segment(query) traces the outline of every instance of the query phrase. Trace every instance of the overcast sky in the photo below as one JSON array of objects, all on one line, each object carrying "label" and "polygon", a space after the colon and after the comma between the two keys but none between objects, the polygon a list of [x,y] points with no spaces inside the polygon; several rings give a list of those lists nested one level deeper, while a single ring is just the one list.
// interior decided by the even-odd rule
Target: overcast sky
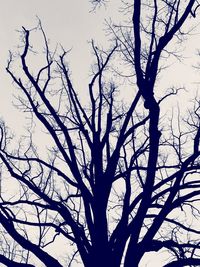
[{"label": "overcast sky", "polygon": [[79,77],[80,81],[89,77],[85,74],[87,73],[90,65],[90,47],[88,43],[93,37],[98,43],[105,43],[106,38],[104,28],[105,30],[105,19],[109,19],[111,16],[116,18],[118,13],[118,8],[117,8],[119,1],[115,0],[115,8],[111,8],[110,4],[106,9],[103,7],[95,12],[91,12],[92,6],[88,0],[78,0],[74,1],[68,0],[59,0],[55,1],[43,0],[8,0],[6,1],[0,0],[1,7],[0,12],[0,28],[1,38],[0,49],[1,53],[0,62],[0,78],[1,82],[0,93],[0,97],[1,101],[0,106],[0,116],[4,118],[10,127],[14,127],[17,121],[19,122],[23,120],[21,116],[12,105],[14,89],[10,77],[6,74],[5,69],[8,56],[8,50],[17,51],[17,48],[20,44],[20,36],[18,30],[21,30],[22,25],[28,29],[35,27],[38,23],[37,16],[41,19],[42,23],[47,35],[51,42],[52,49],[59,43],[63,45],[66,50],[72,48],[72,51],[70,57],[70,65],[74,77]]},{"label": "overcast sky", "polygon": [[[19,33],[17,31],[23,26],[30,29],[37,25],[37,15],[41,20],[44,28],[48,37],[51,41],[52,49],[57,43],[61,43],[67,49],[73,48],[69,58],[72,71],[73,77],[77,78],[82,82],[88,78],[87,74],[91,61],[89,61],[91,51],[88,43],[92,38],[99,44],[104,44],[109,38],[104,31],[105,27],[105,20],[111,18],[115,21],[120,18],[119,7],[120,0],[108,1],[107,8],[103,7],[95,12],[91,12],[92,6],[88,0],[59,0],[55,1],[43,0],[0,0],[1,7],[0,12],[0,25],[1,41],[0,45],[1,49],[0,66],[0,78],[1,82],[0,93],[1,102],[0,109],[1,117],[5,118],[11,127],[16,123],[16,119],[20,116],[12,106],[14,87],[12,86],[10,77],[5,72],[5,68],[9,49],[15,50],[20,43]],[[168,71],[161,75],[161,82],[165,85],[175,82],[176,86],[190,85],[198,81],[198,75],[192,70],[191,65],[197,61],[194,57],[195,50],[200,42],[200,35],[195,35],[190,38],[189,43],[186,42],[183,50],[186,57],[183,64],[177,63],[173,58],[172,65]]]},{"label": "overcast sky", "polygon": [[[23,117],[12,105],[14,89],[9,76],[5,72],[6,63],[8,56],[8,49],[15,50],[20,43],[19,33],[17,31],[23,26],[29,29],[35,27],[37,23],[36,15],[40,18],[47,35],[51,41],[53,47],[56,43],[60,43],[67,49],[73,48],[70,63],[74,77],[79,78],[81,84],[83,79],[88,77],[86,73],[89,68],[90,60],[90,50],[88,42],[92,38],[99,43],[107,45],[106,39],[108,39],[104,31],[105,27],[104,20],[112,17],[115,21],[121,14],[118,12],[119,0],[111,1],[115,5],[108,4],[107,10],[103,7],[95,12],[89,12],[92,7],[88,0],[5,0],[0,0],[1,7],[0,12],[0,32],[1,36],[0,49],[1,53],[0,62],[0,116],[4,118],[9,126],[15,130],[18,125],[23,125]],[[189,41],[185,43],[183,50],[186,57],[181,64],[173,60],[171,66],[164,75],[161,75],[161,83],[163,87],[174,83],[178,86],[186,85],[186,89],[194,88],[194,90],[198,87],[197,82],[200,81],[200,75],[192,69],[192,65],[197,63],[197,59],[195,56],[195,52],[200,42],[200,35],[197,34],[191,37]],[[144,261],[142,266],[154,267],[159,266],[158,259],[153,256],[148,264]],[[162,252],[159,259],[163,258]],[[187,100],[187,98],[183,98],[183,102]],[[197,27],[196,32],[199,32]]]}]

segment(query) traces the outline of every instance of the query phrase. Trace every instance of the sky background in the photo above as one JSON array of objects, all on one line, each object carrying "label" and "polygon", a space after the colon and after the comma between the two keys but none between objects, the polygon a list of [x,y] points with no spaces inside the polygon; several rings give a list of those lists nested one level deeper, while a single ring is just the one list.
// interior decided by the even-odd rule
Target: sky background
[{"label": "sky background", "polygon": [[[88,0],[59,0],[55,1],[51,0],[5,0],[0,0],[1,9],[0,10],[0,32],[1,36],[0,49],[1,53],[0,62],[0,117],[6,120],[7,125],[15,132],[22,132],[25,121],[25,116],[14,107],[12,103],[14,99],[15,89],[10,78],[5,70],[6,64],[8,57],[8,50],[16,51],[20,43],[20,36],[18,31],[23,26],[30,29],[36,26],[38,22],[36,16],[40,17],[44,29],[51,42],[52,49],[56,44],[60,43],[67,49],[73,48],[69,57],[73,78],[76,84],[81,87],[85,84],[89,76],[88,72],[92,61],[90,54],[91,50],[88,41],[94,39],[97,44],[101,44],[105,46],[109,45],[108,38],[105,31],[105,19],[109,20],[110,16],[115,21],[120,20],[122,14],[117,10],[120,4],[120,0],[116,0],[109,2],[107,8],[103,7],[94,12],[90,12],[92,7]],[[177,86],[185,86],[188,91],[180,100],[184,107],[198,88],[198,83],[200,80],[200,74],[192,66],[198,63],[198,58],[195,54],[200,42],[200,26],[195,29],[196,35],[191,35],[189,41],[186,41],[183,50],[185,57],[181,63],[173,59],[170,63],[170,68],[160,75],[160,87],[167,87],[174,84]],[[162,261],[168,256],[161,251],[157,258],[154,253],[150,253],[150,257],[145,258],[139,267],[151,267],[162,266]]]},{"label": "sky background", "polygon": [[[1,52],[0,65],[0,78],[1,82],[0,95],[1,102],[0,109],[0,116],[8,122],[6,123],[12,127],[14,127],[18,121],[18,131],[23,121],[23,115],[21,114],[13,107],[12,102],[14,100],[13,95],[16,91],[9,76],[8,75],[5,70],[8,57],[8,51],[19,51],[21,50],[17,47],[21,45],[19,32],[23,26],[30,30],[38,25],[37,15],[40,18],[44,29],[49,39],[52,50],[56,47],[57,44],[61,44],[66,50],[71,49],[72,50],[69,56],[70,66],[74,79],[82,82],[88,78],[88,71],[92,61],[90,55],[91,49],[89,43],[93,37],[97,43],[104,44],[107,38],[104,30],[105,28],[105,19],[109,19],[111,17],[117,17],[118,12],[118,8],[112,9],[109,4],[106,9],[103,7],[95,12],[89,12],[92,10],[92,6],[88,0],[75,0],[77,1],[63,0],[52,1],[44,0],[28,0],[17,0],[19,1],[11,0],[6,1],[0,0],[1,7],[0,14],[0,25],[1,41],[0,48]],[[121,1],[115,0],[116,6]]]},{"label": "sky background", "polygon": [[[1,82],[0,95],[1,100],[0,111],[1,117],[3,117],[12,128],[15,125],[17,120],[23,124],[22,114],[16,111],[12,105],[13,95],[16,91],[9,76],[5,71],[9,50],[14,51],[20,51],[19,46],[21,45],[19,32],[23,26],[29,29],[34,28],[38,23],[37,15],[41,20],[45,31],[50,41],[51,48],[54,49],[57,44],[62,44],[66,50],[73,48],[69,56],[70,67],[72,71],[72,77],[80,91],[83,84],[87,84],[89,76],[90,66],[92,62],[90,46],[88,42],[94,39],[96,43],[108,47],[109,45],[109,37],[106,33],[105,19],[109,20],[111,17],[113,21],[120,21],[122,16],[119,10],[120,4],[120,0],[108,1],[106,9],[104,6],[91,13],[92,7],[88,0],[78,0],[74,1],[68,0],[59,0],[55,1],[41,0],[17,0],[8,0],[6,1],[0,0],[1,7],[0,14],[0,28],[1,38],[0,49],[1,53],[0,62],[0,78]],[[198,87],[198,83],[200,76],[191,66],[198,63],[198,58],[195,54],[200,42],[200,35],[198,34],[200,27],[197,27],[194,34],[190,36],[189,40],[184,43],[182,50],[185,57],[181,64],[173,57],[169,63],[170,67],[160,75],[160,87],[165,88],[175,85],[180,87],[185,86],[189,91],[189,95],[193,95],[193,91]],[[182,101],[188,101],[188,95],[182,95]]]}]

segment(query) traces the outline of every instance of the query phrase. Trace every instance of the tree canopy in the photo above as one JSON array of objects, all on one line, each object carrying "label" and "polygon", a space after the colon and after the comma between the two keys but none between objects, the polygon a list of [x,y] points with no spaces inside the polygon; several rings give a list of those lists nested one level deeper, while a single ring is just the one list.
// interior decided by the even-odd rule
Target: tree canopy
[{"label": "tree canopy", "polygon": [[[123,11],[127,19],[119,25],[108,23],[107,27],[111,37],[110,46],[107,50],[96,46],[95,41],[91,41],[92,53],[95,61],[91,68],[92,75],[83,96],[74,84],[67,58],[70,52],[61,47],[53,51],[40,21],[36,31],[42,36],[44,46],[43,53],[38,54],[39,62],[37,67],[31,62],[35,52],[31,37],[34,30],[22,27],[22,53],[11,52],[6,69],[16,87],[18,108],[27,113],[27,130],[18,144],[5,122],[1,121],[0,134],[1,185],[0,192],[0,229],[1,233],[0,262],[8,266],[56,266],[87,266],[137,267],[147,252],[158,251],[164,248],[169,254],[169,262],[164,266],[200,266],[199,230],[196,226],[199,219],[199,203],[200,189],[199,162],[200,158],[199,141],[200,137],[199,100],[197,95],[187,114],[182,114],[181,109],[161,116],[161,112],[169,106],[171,97],[181,98],[182,89],[174,87],[167,91],[159,87],[160,73],[165,73],[164,62],[171,56],[178,57],[175,49],[170,51],[169,46],[181,46],[186,36],[190,38],[190,30],[198,15],[198,1],[163,0],[146,1],[136,0],[123,3]],[[34,125],[39,125],[43,127],[41,134],[47,136],[46,150],[41,152],[34,137]],[[50,247],[59,244],[65,247],[63,258],[56,258]],[[95,8],[106,1],[91,1]]]}]

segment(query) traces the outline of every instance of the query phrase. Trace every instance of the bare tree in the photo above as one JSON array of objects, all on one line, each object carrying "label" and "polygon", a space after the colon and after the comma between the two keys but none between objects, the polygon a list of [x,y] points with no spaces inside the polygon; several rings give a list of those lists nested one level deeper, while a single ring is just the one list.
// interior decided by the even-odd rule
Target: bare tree
[{"label": "bare tree", "polygon": [[[196,0],[184,1],[176,0],[146,1],[136,0],[131,4],[125,3],[126,14],[131,14],[131,24],[127,27],[122,26],[111,28],[115,38],[114,45],[107,51],[103,51],[91,43],[95,60],[92,77],[87,89],[84,93],[88,103],[83,105],[83,100],[74,86],[66,59],[68,53],[63,49],[59,56],[51,52],[43,27],[39,25],[44,41],[45,50],[43,67],[35,70],[31,63],[31,55],[34,49],[30,40],[32,32],[23,27],[23,51],[19,57],[22,71],[19,77],[13,63],[17,58],[10,52],[7,71],[18,88],[18,107],[29,114],[30,123],[27,135],[13,148],[13,138],[3,122],[1,126],[0,156],[2,164],[0,211],[0,222],[4,239],[16,241],[16,250],[21,246],[24,255],[17,253],[13,254],[1,248],[0,262],[9,266],[34,266],[33,254],[46,266],[63,266],[47,248],[59,238],[67,240],[71,248],[66,245],[67,265],[71,266],[79,260],[85,267],[102,266],[138,266],[146,252],[159,250],[164,247],[171,255],[169,266],[200,265],[200,257],[199,230],[187,218],[193,215],[194,221],[199,218],[199,199],[200,191],[199,168],[199,139],[200,135],[199,120],[199,99],[195,98],[194,105],[182,127],[180,113],[170,119],[160,116],[160,111],[172,95],[178,96],[180,90],[174,89],[158,98],[157,78],[162,69],[161,65],[165,53],[169,54],[168,45],[176,40],[181,41],[186,34],[183,28],[189,17],[196,17],[198,4]],[[44,154],[39,152],[35,144],[31,128],[35,120],[39,122],[44,128],[52,143]],[[128,89],[130,93],[128,99],[125,94],[127,85],[118,85],[117,80],[122,79],[115,67],[122,56],[132,69],[133,80]],[[16,189],[14,193],[6,184],[7,176],[14,184]]]}]

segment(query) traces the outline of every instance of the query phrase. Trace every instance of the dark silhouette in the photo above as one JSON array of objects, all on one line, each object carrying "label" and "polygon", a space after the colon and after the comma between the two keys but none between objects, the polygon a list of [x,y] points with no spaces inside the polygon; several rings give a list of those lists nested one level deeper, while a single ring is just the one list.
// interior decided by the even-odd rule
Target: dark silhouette
[{"label": "dark silhouette", "polygon": [[[32,46],[30,42],[31,32],[23,27],[23,52],[16,60],[20,59],[21,71],[19,77],[14,66],[15,57],[11,52],[7,68],[8,72],[19,91],[19,106],[28,114],[31,125],[37,120],[45,129],[52,141],[52,146],[42,155],[34,144],[34,135],[29,128],[28,136],[13,149],[11,136],[5,125],[1,124],[0,156],[2,163],[2,182],[10,174],[18,187],[18,193],[8,197],[2,187],[0,206],[0,222],[5,238],[9,237],[16,241],[16,247],[21,247],[24,255],[15,254],[12,258],[6,251],[0,255],[0,261],[8,266],[34,266],[33,254],[47,267],[73,266],[73,262],[80,261],[82,266],[91,267],[97,266],[128,267],[136,267],[146,252],[157,251],[163,248],[169,251],[171,263],[165,266],[175,266],[200,265],[200,250],[199,239],[200,229],[196,229],[186,218],[191,215],[195,218],[199,217],[198,210],[200,191],[199,168],[199,139],[200,135],[199,120],[199,99],[194,100],[194,108],[185,119],[183,129],[180,125],[180,114],[171,118],[160,116],[160,111],[171,96],[179,94],[180,89],[174,89],[158,98],[157,93],[159,89],[155,86],[160,71],[165,71],[161,66],[164,57],[163,53],[170,53],[166,46],[171,42],[181,41],[185,34],[182,27],[189,17],[197,17],[198,5],[196,0],[184,1],[177,0],[149,1],[134,0],[132,5],[126,5],[126,14],[132,16],[131,26],[121,26],[109,27],[114,37],[113,46],[109,51],[103,51],[91,43],[96,62],[93,67],[93,75],[88,87],[84,93],[88,103],[83,105],[83,98],[73,84],[69,68],[66,62],[67,52],[63,50],[59,56],[51,52],[43,28],[39,26],[44,39],[45,51],[45,65],[36,71],[31,64]],[[55,258],[51,252],[44,250],[51,243],[56,242],[58,235],[67,240],[70,246],[66,246],[67,263],[63,266],[60,259]],[[116,71],[117,64],[125,59],[124,67],[132,71],[132,84],[118,85],[118,80],[127,78]],[[129,86],[129,96],[124,95]]]}]

